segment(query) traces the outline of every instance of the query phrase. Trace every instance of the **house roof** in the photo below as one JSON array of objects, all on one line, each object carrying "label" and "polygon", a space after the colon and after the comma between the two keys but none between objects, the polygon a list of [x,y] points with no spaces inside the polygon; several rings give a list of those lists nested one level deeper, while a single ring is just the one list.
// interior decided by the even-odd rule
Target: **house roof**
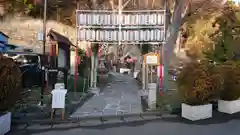
[{"label": "house roof", "polygon": [[9,36],[4,33],[1,31],[0,30],[0,34],[1,34],[6,37],[9,38]]},{"label": "house roof", "polygon": [[52,39],[58,42],[66,43],[67,44],[72,45],[71,41],[66,37],[55,31],[51,29],[48,31],[48,32],[47,36],[51,36],[50,35],[54,38]]}]

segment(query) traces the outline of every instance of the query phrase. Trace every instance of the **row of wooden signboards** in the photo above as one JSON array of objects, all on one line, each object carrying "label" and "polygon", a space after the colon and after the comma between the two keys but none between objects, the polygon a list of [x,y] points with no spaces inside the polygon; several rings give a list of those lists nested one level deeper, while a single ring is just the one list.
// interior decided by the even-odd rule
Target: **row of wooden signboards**
[{"label": "row of wooden signboards", "polygon": [[156,14],[158,13],[150,14],[142,14],[130,15],[106,14],[93,14],[87,13],[89,14],[79,14],[77,17],[77,22],[78,26],[85,25],[120,25],[118,24],[125,25],[164,25],[165,21],[165,17],[164,14]]},{"label": "row of wooden signboards", "polygon": [[84,41],[120,41],[118,40],[125,41],[164,41],[164,36],[165,38],[164,31],[162,30],[158,30],[160,29],[154,30],[140,30],[130,31],[126,30],[122,31],[116,31],[98,30],[84,30],[84,29],[78,31],[78,39]]}]

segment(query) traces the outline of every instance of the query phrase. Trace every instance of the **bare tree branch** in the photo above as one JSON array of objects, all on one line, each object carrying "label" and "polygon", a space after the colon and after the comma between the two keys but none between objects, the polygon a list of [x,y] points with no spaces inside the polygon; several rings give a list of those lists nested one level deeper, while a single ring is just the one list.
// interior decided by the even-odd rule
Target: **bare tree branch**
[{"label": "bare tree branch", "polygon": [[128,0],[128,1],[124,3],[122,7],[123,9],[128,5],[131,0]]},{"label": "bare tree branch", "polygon": [[109,2],[113,11],[116,11],[115,5],[113,0],[110,0]]}]

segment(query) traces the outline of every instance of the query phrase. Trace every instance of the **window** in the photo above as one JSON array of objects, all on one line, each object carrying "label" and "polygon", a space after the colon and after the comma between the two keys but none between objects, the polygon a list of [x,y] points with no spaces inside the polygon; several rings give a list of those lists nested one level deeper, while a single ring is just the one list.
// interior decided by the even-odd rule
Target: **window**
[{"label": "window", "polygon": [[13,57],[18,55],[16,54],[10,54],[12,53],[6,55],[9,57]]},{"label": "window", "polygon": [[25,60],[24,56],[21,55],[19,56],[16,55],[16,58],[13,58],[14,57],[13,55],[12,57],[17,64],[22,65],[23,63],[24,65],[26,61]]},{"label": "window", "polygon": [[39,56],[37,55],[24,55],[25,59],[28,65],[29,64],[34,64],[39,63]]}]

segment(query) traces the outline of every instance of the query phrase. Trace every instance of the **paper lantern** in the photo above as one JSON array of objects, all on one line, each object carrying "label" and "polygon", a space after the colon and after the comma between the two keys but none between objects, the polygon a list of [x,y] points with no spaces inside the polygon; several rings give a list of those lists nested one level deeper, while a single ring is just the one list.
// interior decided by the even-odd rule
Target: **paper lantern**
[{"label": "paper lantern", "polygon": [[139,25],[140,21],[139,19],[140,19],[138,14],[135,14],[135,25]]},{"label": "paper lantern", "polygon": [[134,41],[134,32],[132,31],[127,32],[129,33],[129,37],[128,41]]},{"label": "paper lantern", "polygon": [[145,25],[149,25],[150,24],[150,20],[149,16],[151,15],[147,14],[144,16],[146,21]]},{"label": "paper lantern", "polygon": [[126,19],[125,22],[126,20],[125,24],[128,25],[130,24],[130,21],[131,15],[126,15],[126,17],[125,15]]},{"label": "paper lantern", "polygon": [[161,41],[161,30],[156,30],[157,35],[156,33],[157,41]]},{"label": "paper lantern", "polygon": [[91,18],[90,14],[86,14],[86,21],[87,19],[86,25],[92,24],[91,23]]},{"label": "paper lantern", "polygon": [[155,39],[154,35],[154,31],[152,29],[150,32],[150,41],[154,41],[154,37]]},{"label": "paper lantern", "polygon": [[95,32],[96,36],[95,34],[95,40],[98,41],[100,40],[99,33],[99,31],[97,29]]},{"label": "paper lantern", "polygon": [[91,33],[92,33],[91,36],[92,41],[95,41],[96,39],[96,34],[95,30],[92,30]]},{"label": "paper lantern", "polygon": [[78,19],[78,24],[81,25],[85,25],[86,23],[86,15],[82,14],[77,15],[79,16]]},{"label": "paper lantern", "polygon": [[142,29],[140,32],[140,41],[143,41],[144,39],[144,31]]},{"label": "paper lantern", "polygon": [[135,23],[135,19],[134,15],[129,15],[129,22],[130,20],[129,24],[132,25],[137,25]]},{"label": "paper lantern", "polygon": [[157,19],[157,24],[159,25],[163,25],[164,24],[164,20],[162,19],[164,19],[162,14],[158,14]]},{"label": "paper lantern", "polygon": [[111,16],[109,15],[108,14],[106,20],[107,18],[107,25],[111,25],[111,19],[110,21]]},{"label": "paper lantern", "polygon": [[117,41],[118,39],[118,32],[117,31],[113,31],[113,41]]},{"label": "paper lantern", "polygon": [[99,15],[100,25],[104,25],[104,18],[105,20],[104,15],[100,14],[102,15]]},{"label": "paper lantern", "polygon": [[139,41],[139,32],[138,31],[134,31],[134,41]]},{"label": "paper lantern", "polygon": [[95,14],[94,17],[94,24],[99,25],[100,25],[99,16],[99,14]]},{"label": "paper lantern", "polygon": [[146,32],[146,41],[150,41],[150,35],[151,37],[150,32],[149,30],[148,30],[144,31]]},{"label": "paper lantern", "polygon": [[157,24],[156,21],[157,20],[156,17],[157,15],[156,14],[152,14],[151,17],[150,21],[151,19],[151,25],[156,25]]},{"label": "paper lantern", "polygon": [[148,41],[147,31],[144,31],[144,41]]},{"label": "paper lantern", "polygon": [[103,31],[99,31],[99,35],[100,35],[99,41],[103,41],[104,39],[104,32]]},{"label": "paper lantern", "polygon": [[109,32],[108,31],[104,31],[104,41],[108,41],[108,34]]}]

